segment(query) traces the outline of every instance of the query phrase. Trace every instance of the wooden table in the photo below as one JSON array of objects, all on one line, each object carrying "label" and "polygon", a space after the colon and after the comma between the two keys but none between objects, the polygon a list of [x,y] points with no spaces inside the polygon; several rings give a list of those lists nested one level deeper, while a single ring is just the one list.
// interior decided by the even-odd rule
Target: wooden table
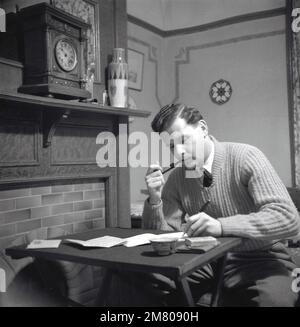
[{"label": "wooden table", "polygon": [[[28,256],[50,260],[62,260],[103,267],[127,271],[134,271],[152,273],[160,273],[174,280],[178,289],[183,293],[185,304],[189,306],[194,306],[194,302],[188,282],[187,277],[193,272],[211,262],[218,259],[218,269],[219,273],[212,301],[213,306],[217,306],[220,291],[223,279],[223,271],[226,259],[226,254],[241,243],[241,239],[228,237],[224,238],[219,238],[220,244],[214,248],[202,254],[196,253],[177,253],[167,256],[157,256],[153,251],[151,245],[146,245],[128,248],[124,246],[118,246],[110,248],[85,248],[69,243],[62,243],[57,249],[26,249],[25,245],[6,249],[6,254],[14,258],[19,258]],[[107,235],[115,236],[123,238],[145,233],[152,233],[159,234],[160,231],[136,229],[106,228],[66,236],[62,238],[73,238],[86,240]]]}]

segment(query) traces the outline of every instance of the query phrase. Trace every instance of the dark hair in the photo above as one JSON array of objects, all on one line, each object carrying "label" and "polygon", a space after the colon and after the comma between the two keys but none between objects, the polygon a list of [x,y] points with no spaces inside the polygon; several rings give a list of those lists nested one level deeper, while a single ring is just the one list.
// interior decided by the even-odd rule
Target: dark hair
[{"label": "dark hair", "polygon": [[189,124],[193,124],[203,119],[199,109],[195,107],[189,107],[183,104],[169,104],[161,108],[154,118],[151,124],[153,131],[160,133],[168,128],[173,122],[177,117],[183,118]]}]

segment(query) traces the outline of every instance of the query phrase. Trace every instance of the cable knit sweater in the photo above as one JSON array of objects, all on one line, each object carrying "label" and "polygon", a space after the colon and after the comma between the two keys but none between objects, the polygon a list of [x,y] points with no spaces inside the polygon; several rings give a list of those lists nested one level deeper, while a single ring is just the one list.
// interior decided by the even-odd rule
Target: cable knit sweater
[{"label": "cable knit sweater", "polygon": [[219,142],[211,136],[215,146],[215,155],[212,168],[213,182],[210,187],[204,188],[200,180],[195,178],[185,178],[185,170],[181,167],[175,168],[169,177],[162,191],[162,201],[156,205],[150,205],[148,199],[145,201],[143,213],[143,228],[154,229],[159,229],[167,231],[182,231],[186,213],[190,216],[198,213],[202,205],[210,198],[210,202],[205,211],[208,215],[219,220],[222,227],[222,236],[233,236],[242,237],[244,241],[235,251],[249,251],[268,248],[279,239],[295,236],[300,230],[300,222],[298,213],[284,185],[268,160],[260,150],[253,146],[237,143]]}]

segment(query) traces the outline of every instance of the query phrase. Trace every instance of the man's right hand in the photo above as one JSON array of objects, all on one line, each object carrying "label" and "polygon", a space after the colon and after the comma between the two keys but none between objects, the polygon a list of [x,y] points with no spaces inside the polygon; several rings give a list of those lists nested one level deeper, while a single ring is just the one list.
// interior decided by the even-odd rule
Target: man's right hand
[{"label": "man's right hand", "polygon": [[149,199],[150,204],[155,205],[161,202],[161,195],[163,186],[165,182],[162,173],[162,168],[157,164],[152,164],[148,169],[147,173],[146,174],[145,180],[148,190],[150,196]]}]

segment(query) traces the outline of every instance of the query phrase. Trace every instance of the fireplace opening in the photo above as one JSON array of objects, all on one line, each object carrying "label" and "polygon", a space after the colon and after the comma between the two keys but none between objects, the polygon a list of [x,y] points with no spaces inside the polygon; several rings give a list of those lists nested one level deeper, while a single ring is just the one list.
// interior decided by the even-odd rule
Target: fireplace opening
[{"label": "fireplace opening", "polygon": [[3,249],[17,239],[22,238],[26,241],[31,234],[35,234],[40,238],[48,238],[56,236],[59,230],[66,234],[70,234],[80,232],[87,230],[106,227],[105,198],[105,179],[101,178],[86,178],[84,179],[77,179],[57,181],[47,181],[12,189],[0,190],[0,249]]}]

